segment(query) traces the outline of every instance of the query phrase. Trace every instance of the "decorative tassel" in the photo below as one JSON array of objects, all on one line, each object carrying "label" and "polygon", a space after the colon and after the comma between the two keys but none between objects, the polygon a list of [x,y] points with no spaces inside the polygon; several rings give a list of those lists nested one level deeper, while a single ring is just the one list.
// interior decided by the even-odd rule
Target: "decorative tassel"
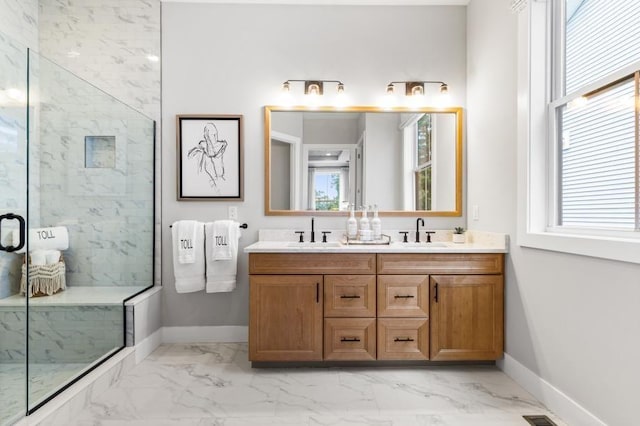
[{"label": "decorative tassel", "polygon": [[64,261],[62,260],[56,264],[46,265],[29,265],[29,282],[27,287],[26,282],[26,265],[22,264],[22,276],[20,284],[21,293],[33,297],[48,295],[52,295],[59,291],[66,289],[66,267]]}]

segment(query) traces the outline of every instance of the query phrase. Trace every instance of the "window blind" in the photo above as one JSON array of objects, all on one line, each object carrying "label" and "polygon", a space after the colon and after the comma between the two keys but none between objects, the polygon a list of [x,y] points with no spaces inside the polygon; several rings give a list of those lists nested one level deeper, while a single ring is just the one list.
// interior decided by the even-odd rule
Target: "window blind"
[{"label": "window blind", "polygon": [[[557,109],[560,146],[558,190],[558,225],[566,226],[638,230],[636,214],[636,188],[637,182],[635,116],[635,83],[632,77],[614,86],[607,88],[589,97],[587,103],[579,106],[564,105]],[[567,0],[571,5],[565,28],[565,83],[566,93],[571,93],[640,59],[640,0],[613,0],[609,1],[593,0]]]},{"label": "window blind", "polygon": [[568,94],[613,72],[640,60],[640,0],[583,0],[567,18],[566,26],[565,55],[565,77],[566,93]]},{"label": "window blind", "polygon": [[571,225],[633,229],[635,225],[635,136],[634,109],[634,81],[631,79],[590,98],[588,104],[574,109],[565,107],[561,111],[562,134],[561,179],[561,225]]}]

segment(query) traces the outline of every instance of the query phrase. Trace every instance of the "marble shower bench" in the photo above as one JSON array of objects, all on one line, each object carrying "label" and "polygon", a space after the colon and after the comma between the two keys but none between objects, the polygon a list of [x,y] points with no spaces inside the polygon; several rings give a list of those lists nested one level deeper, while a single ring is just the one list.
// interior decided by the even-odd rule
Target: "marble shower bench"
[{"label": "marble shower bench", "polygon": [[[143,287],[69,287],[65,290],[52,296],[29,298],[29,363],[91,363],[114,349],[124,345],[124,334],[125,308],[123,300],[143,290]],[[3,343],[0,353],[0,363],[23,363],[25,359],[25,342],[24,337],[27,329],[26,298],[20,294],[0,299],[0,339]]]}]

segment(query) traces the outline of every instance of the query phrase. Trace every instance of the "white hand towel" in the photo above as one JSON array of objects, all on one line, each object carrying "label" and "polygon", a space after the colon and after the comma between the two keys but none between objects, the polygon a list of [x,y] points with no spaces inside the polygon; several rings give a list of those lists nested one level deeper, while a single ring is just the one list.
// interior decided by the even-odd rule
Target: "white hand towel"
[{"label": "white hand towel", "polygon": [[[31,251],[36,250],[67,250],[69,247],[69,235],[66,227],[51,227],[47,228],[35,228],[29,230],[29,248]],[[16,246],[19,244],[19,230],[12,230],[13,245]],[[25,248],[23,248],[17,253],[24,253]]]},{"label": "white hand towel", "polygon": [[172,229],[173,264],[174,270],[175,284],[177,293],[187,293],[205,290],[205,264],[204,241],[204,224],[197,221],[195,227],[197,236],[196,238],[200,243],[194,246],[195,252],[194,263],[186,264],[180,263],[178,258],[179,256],[178,248],[179,244],[178,227],[174,225]]},{"label": "white hand towel", "polygon": [[[240,232],[239,223],[232,221],[218,221],[206,224],[206,244],[207,260],[206,283],[206,293],[225,292],[229,292],[235,289],[236,284],[237,266],[238,242],[241,234]],[[228,230],[228,238],[226,241],[230,257],[225,260],[216,260],[215,255],[216,238],[215,232],[217,222],[231,222],[225,225]],[[219,239],[216,242],[220,243],[223,241]]]},{"label": "white hand towel", "polygon": [[[230,241],[235,234],[234,230],[239,229],[239,225],[237,222],[230,220],[221,220],[213,222],[213,260],[228,260],[232,259],[232,251]],[[206,233],[207,237],[211,235],[211,233]]]},{"label": "white hand towel", "polygon": [[33,250],[35,251],[31,251],[30,257],[31,261],[31,265],[37,266],[41,266],[46,264],[46,251],[42,250]]},{"label": "white hand towel", "polygon": [[177,240],[174,239],[174,245],[177,244],[178,254],[178,260],[180,264],[190,264],[195,263],[196,247],[203,242],[198,241],[198,236],[196,230],[198,222],[193,220],[184,220],[182,221],[173,222],[172,229],[177,229]]},{"label": "white hand towel", "polygon": [[57,264],[60,260],[61,252],[58,250],[46,250],[45,253],[46,260],[46,264]]}]

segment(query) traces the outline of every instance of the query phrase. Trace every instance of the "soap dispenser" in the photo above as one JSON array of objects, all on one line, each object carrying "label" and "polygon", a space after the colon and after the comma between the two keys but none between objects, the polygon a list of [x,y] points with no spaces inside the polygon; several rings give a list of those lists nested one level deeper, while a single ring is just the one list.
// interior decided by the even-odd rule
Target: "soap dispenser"
[{"label": "soap dispenser", "polygon": [[351,204],[350,214],[349,218],[347,222],[347,233],[348,239],[357,239],[358,225],[357,221],[355,217],[355,205]]},{"label": "soap dispenser", "polygon": [[369,220],[367,216],[367,205],[362,206],[362,216],[359,222],[360,234],[360,240],[367,241],[372,240],[372,233]]},{"label": "soap dispenser", "polygon": [[371,225],[373,233],[373,239],[376,240],[381,240],[382,236],[382,226],[381,221],[378,215],[378,207],[376,204],[374,207],[374,215],[371,221]]}]

